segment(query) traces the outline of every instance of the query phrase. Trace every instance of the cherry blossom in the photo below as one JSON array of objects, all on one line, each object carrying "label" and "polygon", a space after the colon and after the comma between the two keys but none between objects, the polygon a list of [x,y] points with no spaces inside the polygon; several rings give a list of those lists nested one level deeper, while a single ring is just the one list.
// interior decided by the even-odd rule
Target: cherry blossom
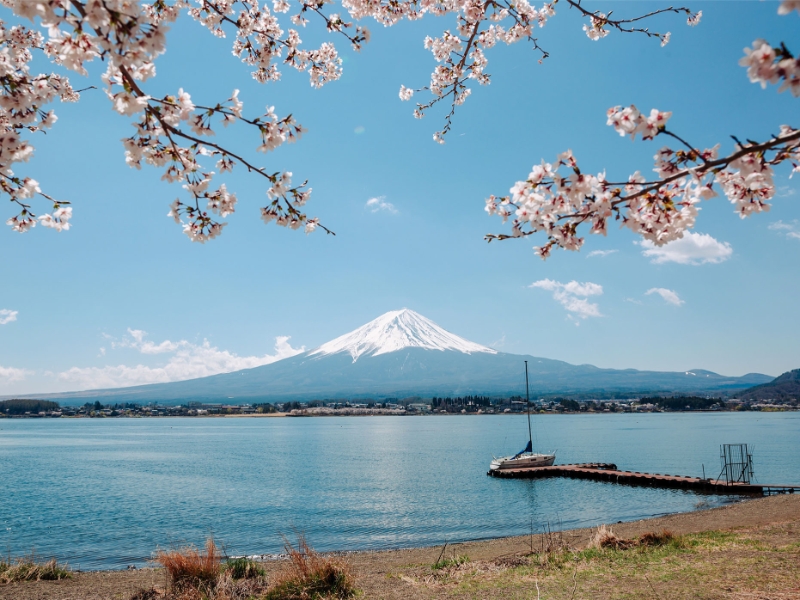
[{"label": "cherry blossom", "polygon": [[[34,148],[21,134],[40,131],[56,124],[57,116],[43,107],[57,98],[71,103],[80,99],[65,76],[56,73],[31,75],[28,66],[37,51],[61,68],[87,75],[86,64],[100,58],[108,65],[101,79],[114,111],[134,119],[134,134],[122,140],[127,164],[139,170],[143,163],[161,169],[163,180],[180,183],[189,195],[190,201],[175,200],[169,213],[193,241],[204,242],[219,235],[225,224],[215,219],[227,217],[235,211],[236,197],[224,183],[212,186],[216,169],[221,173],[231,172],[237,164],[267,181],[271,212],[278,224],[293,227],[304,225],[309,233],[318,227],[331,232],[300,209],[309,198],[311,188],[281,186],[288,174],[268,173],[241,154],[210,141],[217,121],[226,126],[240,122],[258,132],[258,151],[270,152],[284,143],[297,141],[305,130],[291,116],[279,117],[271,106],[261,116],[245,116],[238,89],[225,101],[200,106],[185,89],[159,98],[147,93],[144,84],[156,74],[155,61],[166,49],[165,29],[183,13],[200,22],[215,36],[224,37],[227,30],[234,34],[233,53],[254,68],[253,77],[262,82],[280,78],[277,62],[308,73],[313,87],[319,87],[341,77],[341,61],[333,44],[324,41],[318,49],[304,49],[298,31],[282,28],[275,15],[290,10],[288,2],[277,0],[273,3],[274,13],[254,0],[156,0],[151,4],[119,0],[1,0],[16,16],[30,21],[43,32],[0,22],[0,187],[22,210],[6,222],[14,231],[25,232],[38,224],[61,231],[69,229],[72,207],[43,193],[34,179],[14,176],[12,165],[29,160]],[[321,3],[300,3],[300,13],[312,12],[320,17],[329,31],[343,35],[357,48],[369,37],[365,28],[349,25],[337,15],[325,16]],[[31,201],[39,195],[53,204],[53,213],[33,214]]]},{"label": "cherry blossom", "polygon": [[[166,28],[182,16],[196,20],[215,37],[230,37],[232,53],[252,69],[252,77],[262,83],[278,81],[285,67],[308,73],[311,87],[320,87],[341,78],[342,62],[333,41],[322,41],[317,48],[305,48],[299,29],[314,21],[358,50],[371,39],[369,29],[350,21],[372,19],[385,26],[426,16],[454,16],[453,27],[423,41],[437,63],[425,88],[433,99],[417,105],[414,115],[421,118],[430,107],[446,99],[451,105],[443,128],[434,134],[434,140],[443,144],[457,106],[464,103],[472,91],[467,82],[489,83],[487,51],[499,43],[512,44],[526,39],[545,59],[549,54],[539,46],[533,32],[555,16],[555,2],[534,6],[527,0],[447,0],[437,3],[419,0],[341,0],[342,12],[331,11],[327,0],[274,0],[262,3],[257,0],[154,0],[145,3],[128,0],[0,0],[15,18],[31,21],[33,28],[0,23],[0,187],[21,210],[6,222],[14,231],[25,232],[38,224],[61,231],[69,229],[71,213],[68,202],[45,195],[33,178],[16,176],[11,167],[30,158],[34,146],[22,136],[54,126],[58,117],[45,106],[56,99],[73,103],[81,97],[62,73],[31,74],[28,67],[37,52],[61,69],[87,75],[87,64],[100,59],[106,67],[101,81],[114,111],[133,120],[134,133],[122,140],[125,161],[134,170],[146,165],[159,169],[163,180],[181,185],[187,196],[172,203],[169,213],[192,241],[204,242],[219,235],[237,205],[236,194],[217,178],[240,168],[265,180],[267,203],[261,210],[262,220],[288,227],[330,231],[301,210],[312,193],[306,182],[292,188],[290,173],[271,173],[248,158],[244,152],[213,143],[216,125],[242,125],[256,131],[256,152],[269,152],[299,139],[305,130],[290,116],[282,117],[270,106],[260,115],[247,115],[237,89],[226,100],[201,103],[185,89],[160,97],[148,92],[147,82],[156,75],[155,61],[166,51]],[[565,0],[600,38],[612,30],[640,33],[666,41],[668,37],[638,26],[638,22],[661,13],[683,13],[694,19],[690,9],[662,9],[630,19],[612,19],[610,14],[587,11],[578,0]],[[53,206],[53,213],[34,214],[32,201],[41,198]],[[399,97],[408,101],[418,90],[401,86]]]},{"label": "cherry blossom", "polygon": [[[203,242],[218,237],[239,205],[227,174],[242,171],[261,179],[266,199],[259,212],[263,221],[294,229],[331,231],[304,212],[312,191],[307,181],[295,185],[292,172],[272,172],[249,157],[246,149],[230,148],[214,142],[216,127],[243,127],[252,132],[252,151],[267,153],[300,139],[305,130],[293,117],[270,106],[254,111],[236,91],[209,101],[181,88],[163,96],[152,93],[148,83],[156,76],[156,61],[166,50],[166,31],[178,18],[193,18],[215,37],[230,38],[232,54],[249,67],[256,82],[277,82],[287,68],[308,74],[310,85],[316,89],[340,79],[343,64],[334,41],[342,39],[357,51],[370,41],[370,30],[357,22],[370,19],[385,27],[430,15],[452,19],[440,35],[427,36],[422,42],[435,62],[429,78],[422,87],[399,87],[400,100],[418,99],[413,114],[420,119],[440,103],[446,113],[443,126],[433,133],[433,141],[443,144],[453,125],[456,109],[468,100],[476,85],[490,84],[489,57],[496,46],[526,42],[542,61],[550,57],[538,33],[556,14],[556,1],[534,4],[529,0],[344,0],[335,8],[330,0],[147,0],[0,0],[13,19],[30,21],[31,27],[0,20],[0,187],[19,211],[6,222],[16,232],[26,232],[38,224],[61,231],[71,228],[72,205],[44,193],[35,179],[15,174],[14,169],[31,158],[35,147],[28,138],[58,124],[50,102],[79,102],[81,90],[74,90],[65,72],[87,75],[87,64],[101,61],[105,69],[100,81],[112,109],[132,120],[132,134],[122,140],[124,159],[131,168],[154,167],[164,181],[179,184],[183,194],[171,203],[169,214],[192,241]],[[673,113],[654,109],[644,114],[634,106],[610,108],[606,120],[620,135],[647,140],[671,138],[654,156],[655,179],[636,173],[619,182],[609,181],[605,173],[584,174],[570,151],[534,167],[526,180],[514,184],[508,196],[487,199],[486,211],[512,221],[511,234],[488,236],[490,240],[525,236],[542,231],[548,236],[538,253],[546,257],[554,246],[577,250],[584,242],[577,229],[587,222],[591,233],[606,234],[610,217],[658,245],[679,238],[695,221],[700,203],[722,192],[742,217],[767,210],[774,194],[773,167],[788,160],[799,171],[798,130],[788,125],[766,142],[737,142],[727,156],[719,158],[719,146],[700,150],[666,127]],[[648,21],[657,16],[684,15],[690,27],[699,24],[703,12],[671,7],[627,17],[586,8],[580,0],[564,0],[559,6],[580,21],[587,36],[595,42],[619,32],[637,34],[667,45],[672,35],[651,30]],[[751,81],[800,96],[800,61],[782,44],[777,47],[758,39],[741,60]],[[332,38],[311,49],[303,43],[305,27],[315,24]],[[35,56],[51,62],[57,72],[32,74],[29,69]],[[800,12],[800,1],[782,0],[778,13]]]},{"label": "cherry blossom", "polygon": [[[800,171],[800,129],[782,124],[779,134],[763,142],[737,140],[728,156],[720,157],[720,144],[700,150],[666,127],[672,113],[653,109],[647,116],[632,105],[611,107],[607,113],[607,124],[622,136],[651,140],[664,135],[678,143],[678,147],[662,146],[654,156],[655,179],[649,180],[637,171],[624,181],[610,182],[604,172],[594,175],[582,172],[570,150],[561,154],[553,164],[542,162],[534,167],[526,180],[516,182],[507,196],[489,196],[484,210],[506,222],[511,218],[511,234],[487,234],[487,241],[507,239],[544,233],[547,242],[535,249],[540,258],[547,258],[555,247],[577,251],[584,243],[584,238],[578,235],[578,228],[589,223],[589,233],[606,235],[608,220],[612,218],[658,247],[682,237],[695,223],[701,202],[716,197],[720,192],[730,201],[741,218],[767,211],[775,194],[774,167],[785,162],[791,164],[794,172]],[[769,84],[780,85],[779,91],[790,90],[794,96],[800,95],[800,63],[783,43],[777,48],[759,38],[747,49],[739,64],[746,68],[749,80],[766,88]],[[782,2],[779,13],[786,14],[796,7],[797,2]]]},{"label": "cherry blossom", "polygon": [[778,10],[778,14],[783,15],[788,14],[794,10],[798,11],[800,14],[800,0],[782,0],[781,4]]},{"label": "cherry blossom", "polygon": [[687,20],[687,24],[692,27],[698,25],[702,17],[702,11],[698,11],[697,13],[688,16]]},{"label": "cherry blossom", "polygon": [[[472,91],[470,84],[488,85],[490,81],[487,52],[500,42],[509,45],[525,40],[540,54],[539,63],[549,57],[549,53],[540,45],[535,33],[536,28],[543,28],[549,19],[556,15],[555,2],[546,2],[537,8],[525,0],[510,1],[496,0],[432,3],[412,1],[405,3],[357,3],[353,0],[344,0],[354,18],[371,16],[385,25],[393,24],[402,17],[417,18],[428,12],[438,16],[456,12],[456,31],[445,30],[440,37],[425,37],[424,47],[430,50],[437,64],[433,71],[428,85],[417,88],[400,87],[400,100],[409,100],[414,92],[428,91],[432,98],[418,102],[414,111],[415,118],[421,118],[432,108],[443,101],[451,105],[442,129],[434,133],[433,140],[442,144],[453,125],[453,118],[457,107],[463,104]],[[565,4],[588,22],[582,27],[589,38],[596,41],[605,37],[613,31],[642,34],[660,40],[662,46],[669,42],[670,34],[654,32],[647,28],[638,26],[639,22],[664,13],[686,14],[690,26],[698,23],[701,13],[694,13],[687,8],[669,8],[656,10],[644,15],[621,20],[599,11],[592,12],[583,7],[580,0],[566,0]]]}]

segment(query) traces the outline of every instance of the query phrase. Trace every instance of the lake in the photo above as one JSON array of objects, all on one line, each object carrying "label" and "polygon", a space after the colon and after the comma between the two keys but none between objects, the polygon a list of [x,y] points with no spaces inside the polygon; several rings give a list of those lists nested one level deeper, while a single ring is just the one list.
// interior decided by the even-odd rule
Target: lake
[{"label": "lake", "polygon": [[[397,548],[523,534],[546,527],[575,528],[714,506],[739,499],[567,479],[503,480],[485,476],[491,457],[520,451],[528,440],[525,415],[414,417],[51,419],[0,419],[0,552],[17,556],[34,550],[38,556],[57,558],[83,570],[145,565],[155,549],[202,543],[212,534],[230,555],[278,553],[283,539],[303,532],[312,546],[321,551]],[[756,480],[765,483],[800,483],[800,412],[782,413],[710,413],[547,415],[534,416],[535,448],[545,451],[557,450],[557,463],[614,462],[622,469],[688,475],[718,476],[721,443],[747,443],[753,445]]]}]

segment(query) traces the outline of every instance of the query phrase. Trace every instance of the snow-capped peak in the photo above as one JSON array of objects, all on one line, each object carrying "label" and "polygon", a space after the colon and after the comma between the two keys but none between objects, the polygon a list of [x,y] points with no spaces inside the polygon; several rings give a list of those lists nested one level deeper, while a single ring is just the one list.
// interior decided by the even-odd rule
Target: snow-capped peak
[{"label": "snow-capped peak", "polygon": [[443,329],[433,322],[414,311],[405,308],[401,310],[388,312],[359,328],[324,344],[309,353],[312,355],[327,355],[344,352],[350,353],[355,363],[361,355],[377,356],[410,347],[434,350],[453,350],[468,354],[475,352],[482,352],[496,354],[495,350],[464,339]]}]

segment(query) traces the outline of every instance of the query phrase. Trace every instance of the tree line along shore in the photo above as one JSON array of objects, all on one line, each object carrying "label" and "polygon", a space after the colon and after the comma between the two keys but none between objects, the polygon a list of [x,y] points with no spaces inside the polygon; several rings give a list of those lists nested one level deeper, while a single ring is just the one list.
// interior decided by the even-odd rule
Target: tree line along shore
[{"label": "tree line along shore", "polygon": [[[54,401],[30,399],[13,399],[0,401],[0,418],[81,418],[148,417],[182,416],[189,417],[238,416],[316,416],[486,414],[510,414],[527,412],[527,404],[521,397],[493,398],[482,396],[465,396],[461,397],[436,397],[425,399],[417,397],[397,399],[349,401],[335,400],[317,400],[306,402],[222,404],[214,403],[188,402],[180,405],[123,403],[104,404],[98,400],[78,406],[63,406]],[[764,411],[800,410],[800,400],[761,401],[692,396],[645,396],[636,399],[580,400],[560,397],[530,401],[532,412],[556,414],[603,413]]]}]

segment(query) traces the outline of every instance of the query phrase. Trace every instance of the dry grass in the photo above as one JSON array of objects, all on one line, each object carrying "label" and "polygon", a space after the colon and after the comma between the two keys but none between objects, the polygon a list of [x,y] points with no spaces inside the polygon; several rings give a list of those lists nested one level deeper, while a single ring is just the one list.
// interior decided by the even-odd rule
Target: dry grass
[{"label": "dry grass", "polygon": [[5,584],[24,581],[49,581],[65,579],[71,577],[71,572],[66,564],[58,564],[55,558],[48,561],[41,562],[32,554],[29,556],[14,560],[0,561],[0,584]]},{"label": "dry grass", "polygon": [[589,548],[604,549],[610,548],[611,549],[622,550],[634,547],[638,543],[634,540],[629,540],[618,537],[611,528],[603,524],[596,530],[590,539],[588,546]]},{"label": "dry grass", "polygon": [[455,597],[478,600],[530,600],[537,597],[549,600],[576,600],[582,598],[597,600],[630,600],[642,598],[657,600],[800,600],[800,545],[797,541],[800,530],[794,530],[791,525],[781,525],[768,532],[711,532],[677,535],[668,530],[637,532],[628,539],[605,527],[593,532],[593,547],[580,549],[552,548],[550,553],[519,553],[488,560],[484,558],[448,570],[446,577],[424,565],[409,565],[392,574],[395,589],[384,586],[386,593],[376,594],[374,582],[367,581],[366,596],[397,600],[448,600]]},{"label": "dry grass", "polygon": [[287,542],[285,546],[289,561],[285,568],[278,573],[270,586],[265,570],[261,564],[246,558],[229,559],[223,563],[221,554],[212,540],[208,540],[204,553],[192,547],[168,552],[158,551],[155,561],[164,567],[168,577],[168,587],[165,591],[157,588],[141,589],[129,600],[304,600],[347,599],[354,595],[353,576],[348,566],[343,560],[324,556],[312,550],[301,536],[296,548]]},{"label": "dry grass", "polygon": [[637,543],[641,546],[661,546],[675,542],[679,539],[669,530],[665,529],[660,532],[647,532],[640,535]]},{"label": "dry grass", "polygon": [[348,564],[338,558],[324,556],[311,549],[301,535],[296,548],[286,541],[285,548],[290,561],[286,567],[277,574],[274,581],[264,596],[264,600],[313,600],[350,598],[355,594],[354,577]]},{"label": "dry grass", "polygon": [[663,546],[669,544],[680,544],[681,540],[670,531],[665,529],[660,532],[646,532],[642,534],[636,539],[626,539],[618,537],[611,528],[605,525],[601,525],[592,535],[588,544],[588,548],[593,549],[605,549],[624,550],[636,547],[654,547]]},{"label": "dry grass", "polygon": [[140,590],[129,600],[245,600],[261,597],[268,589],[265,570],[256,562],[245,558],[233,559],[222,563],[222,555],[212,539],[208,539],[204,553],[191,546],[171,552],[159,551],[154,560],[163,566],[168,576],[169,587],[166,591],[153,588]]},{"label": "dry grass", "polygon": [[208,600],[249,600],[258,598],[262,598],[268,589],[268,581],[266,577],[262,575],[253,575],[248,577],[238,578],[234,578],[229,571],[225,571],[220,575],[213,596]]},{"label": "dry grass", "polygon": [[214,593],[221,570],[221,556],[213,540],[209,539],[206,544],[204,554],[193,547],[188,547],[168,552],[160,551],[156,554],[155,561],[163,566],[169,578],[170,586],[179,592],[194,590],[209,596]]},{"label": "dry grass", "polygon": [[162,600],[165,596],[164,592],[155,588],[150,588],[148,589],[141,589],[133,594],[128,600]]}]

